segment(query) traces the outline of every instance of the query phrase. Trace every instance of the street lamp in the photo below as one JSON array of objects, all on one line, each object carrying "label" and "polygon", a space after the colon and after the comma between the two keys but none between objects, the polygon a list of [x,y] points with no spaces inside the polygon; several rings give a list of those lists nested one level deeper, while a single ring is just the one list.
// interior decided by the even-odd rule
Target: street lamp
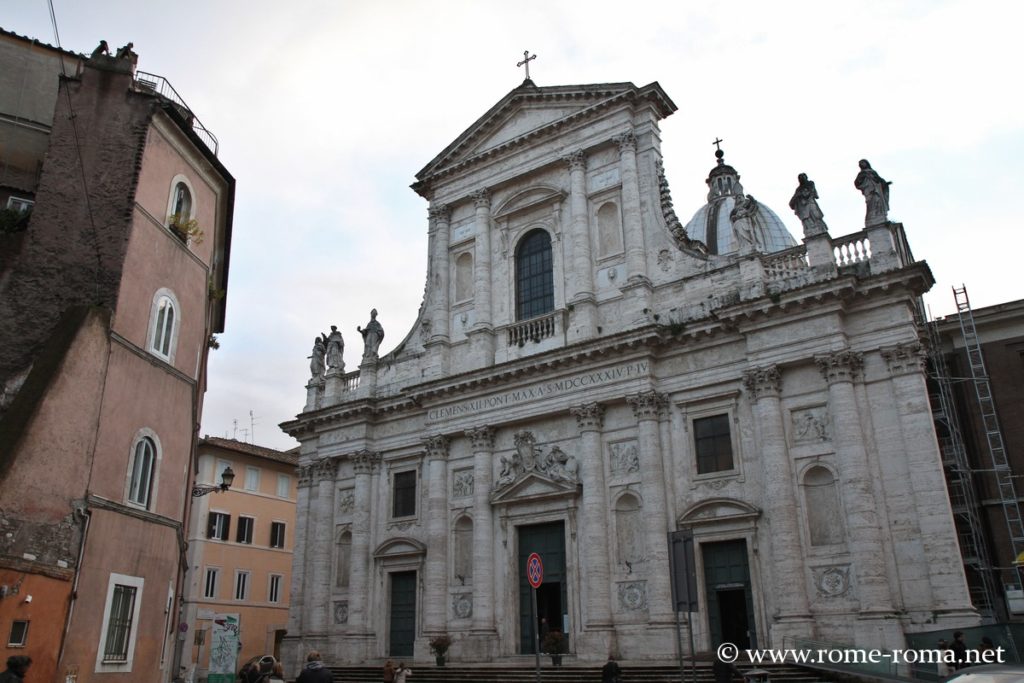
[{"label": "street lamp", "polygon": [[235,477],[233,470],[229,466],[222,472],[222,483],[218,485],[193,484],[191,495],[194,497],[200,497],[213,492],[223,492],[228,490],[231,486]]}]

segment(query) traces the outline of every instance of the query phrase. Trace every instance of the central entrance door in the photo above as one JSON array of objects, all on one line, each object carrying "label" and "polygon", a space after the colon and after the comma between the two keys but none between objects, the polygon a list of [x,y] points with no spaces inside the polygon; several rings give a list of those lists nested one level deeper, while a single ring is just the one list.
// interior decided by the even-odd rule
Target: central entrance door
[{"label": "central entrance door", "polygon": [[723,643],[732,643],[742,650],[757,647],[749,567],[745,540],[702,544],[709,625],[713,649]]},{"label": "central entrance door", "polygon": [[395,572],[390,574],[390,582],[389,655],[396,657],[411,657],[413,653],[413,647],[415,636],[416,612],[416,571],[407,571],[405,572]]},{"label": "central entrance door", "polygon": [[564,521],[518,527],[518,566],[520,605],[520,653],[525,654],[534,654],[533,630],[531,626],[531,587],[526,576],[526,560],[533,551],[540,555],[544,569],[543,583],[537,591],[537,627],[540,633],[550,630],[563,631],[568,639],[568,623],[567,579],[565,565],[565,538]]}]

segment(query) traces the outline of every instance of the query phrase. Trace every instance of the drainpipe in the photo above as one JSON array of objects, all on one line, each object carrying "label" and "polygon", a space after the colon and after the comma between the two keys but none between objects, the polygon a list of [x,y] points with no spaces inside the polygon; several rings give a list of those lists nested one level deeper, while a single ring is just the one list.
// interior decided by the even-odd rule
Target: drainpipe
[{"label": "drainpipe", "polygon": [[83,529],[74,576],[72,590],[69,599],[69,603],[65,626],[63,630],[57,662],[58,670],[62,662],[68,634],[71,626],[74,609],[77,598],[77,593],[91,519],[91,512],[83,501],[82,508],[75,508],[75,514],[84,517]]}]

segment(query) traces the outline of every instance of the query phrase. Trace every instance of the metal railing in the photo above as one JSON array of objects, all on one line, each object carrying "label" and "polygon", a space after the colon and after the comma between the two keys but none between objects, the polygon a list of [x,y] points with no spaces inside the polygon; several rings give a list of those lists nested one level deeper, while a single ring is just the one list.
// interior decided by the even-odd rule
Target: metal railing
[{"label": "metal railing", "polygon": [[161,76],[137,70],[135,74],[135,83],[138,90],[155,94],[177,106],[180,112],[189,122],[193,130],[208,148],[217,156],[219,151],[219,143],[216,137],[199,120],[167,79]]}]

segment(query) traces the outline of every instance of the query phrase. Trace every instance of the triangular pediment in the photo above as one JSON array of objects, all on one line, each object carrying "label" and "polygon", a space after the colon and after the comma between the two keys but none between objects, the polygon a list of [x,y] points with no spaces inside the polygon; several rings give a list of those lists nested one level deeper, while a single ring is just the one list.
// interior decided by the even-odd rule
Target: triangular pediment
[{"label": "triangular pediment", "polygon": [[688,526],[738,520],[755,519],[761,515],[760,510],[747,502],[728,498],[717,498],[702,501],[691,506],[676,520],[679,526]]},{"label": "triangular pediment", "polygon": [[497,504],[531,501],[556,497],[576,496],[580,487],[574,483],[562,481],[556,481],[536,472],[531,472],[523,475],[520,479],[497,491],[492,495],[491,502]]},{"label": "triangular pediment", "polygon": [[484,158],[497,151],[525,140],[556,131],[562,125],[596,113],[606,106],[623,99],[652,99],[663,117],[671,114],[677,108],[656,82],[640,88],[629,82],[588,85],[539,87],[526,80],[522,85],[510,92],[460,135],[416,175],[418,182],[412,187],[417,188],[428,178],[478,158]]}]

